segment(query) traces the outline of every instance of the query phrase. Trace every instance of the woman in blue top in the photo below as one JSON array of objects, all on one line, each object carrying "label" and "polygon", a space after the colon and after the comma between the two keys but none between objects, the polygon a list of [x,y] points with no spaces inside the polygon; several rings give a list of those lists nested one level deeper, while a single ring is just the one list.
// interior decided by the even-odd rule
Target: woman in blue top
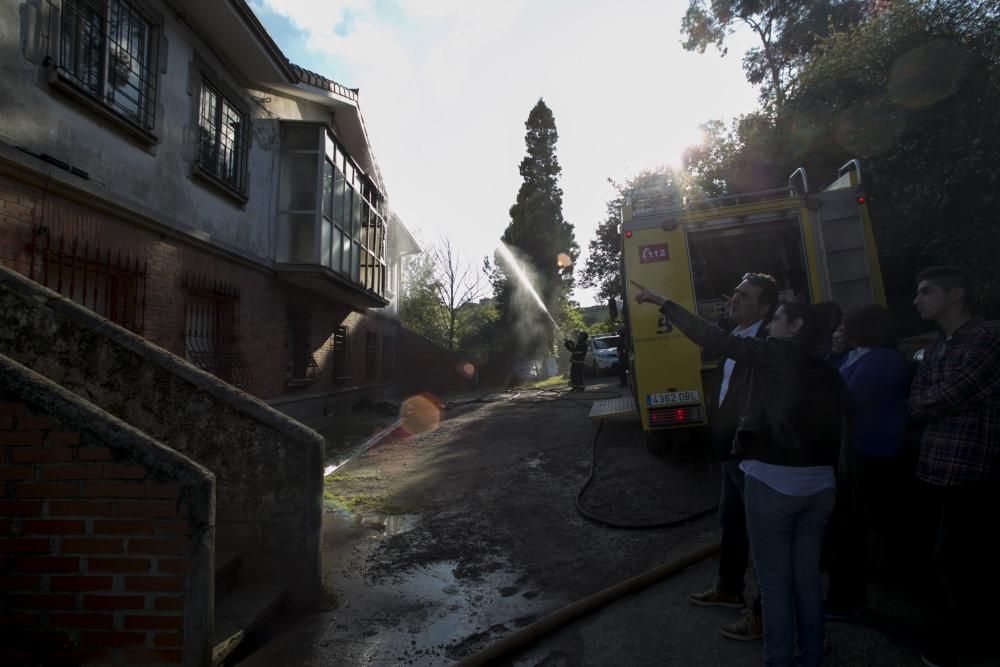
[{"label": "woman in blue top", "polygon": [[907,414],[906,402],[909,391],[909,377],[904,359],[896,349],[895,323],[889,311],[881,306],[872,304],[856,307],[847,313],[841,328],[834,337],[833,351],[842,355],[837,366],[847,388],[848,414],[851,427],[852,448],[844,459],[845,473],[830,530],[831,550],[829,591],[827,601],[827,615],[832,621],[852,618],[864,605],[866,578],[867,544],[870,528],[888,529],[900,517],[892,508],[904,481],[901,460]]},{"label": "woman in blue top", "polygon": [[[664,297],[637,284],[636,302],[658,304],[661,313],[691,340],[710,351],[750,366],[751,374],[733,452],[745,457],[740,466],[745,473],[744,495],[749,536],[762,599],[765,666],[815,667],[821,660],[825,618],[820,563],[823,539],[835,500],[834,468],[840,456],[843,388],[839,376],[816,352],[820,324],[812,305],[790,302],[779,307],[768,327],[769,339],[736,337],[710,324]],[[799,661],[795,659],[796,642],[800,652]]]}]

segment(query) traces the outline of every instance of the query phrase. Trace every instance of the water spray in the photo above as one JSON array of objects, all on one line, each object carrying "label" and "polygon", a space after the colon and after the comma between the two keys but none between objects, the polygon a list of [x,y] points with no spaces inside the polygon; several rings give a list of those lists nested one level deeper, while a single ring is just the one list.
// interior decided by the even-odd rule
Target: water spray
[{"label": "water spray", "polygon": [[527,290],[542,311],[549,319],[557,333],[561,333],[560,328],[546,307],[542,299],[532,285],[526,272],[505,243],[502,240],[498,246],[497,250],[511,269],[523,288]]}]

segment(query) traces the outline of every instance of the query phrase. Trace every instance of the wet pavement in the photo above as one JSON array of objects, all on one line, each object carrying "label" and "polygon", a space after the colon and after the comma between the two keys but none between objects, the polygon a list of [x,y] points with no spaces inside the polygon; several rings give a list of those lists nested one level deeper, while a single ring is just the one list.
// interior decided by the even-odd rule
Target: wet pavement
[{"label": "wet pavement", "polygon": [[[325,514],[323,544],[325,611],[286,620],[271,630],[267,643],[239,664],[249,666],[448,665],[467,657],[568,604],[719,539],[714,512],[667,529],[616,530],[582,518],[576,507],[577,497],[593,470],[593,478],[580,502],[588,512],[617,522],[645,524],[703,514],[717,502],[718,472],[690,445],[667,452],[646,449],[637,423],[623,418],[606,422],[595,442],[596,427],[586,417],[590,401],[618,393],[611,382],[589,387],[583,396],[530,392],[490,397],[489,402],[454,401],[432,431],[410,437],[392,437],[351,460],[327,484],[339,499],[362,499],[350,512],[330,501]],[[734,610],[696,608],[686,601],[687,592],[705,589],[713,580],[718,562],[712,558],[592,614],[503,660],[506,665],[760,665],[761,644],[723,639],[717,626],[734,618]],[[920,665],[915,628],[923,622],[920,603],[894,587],[876,584],[867,615],[854,624],[828,624],[827,665]]]}]

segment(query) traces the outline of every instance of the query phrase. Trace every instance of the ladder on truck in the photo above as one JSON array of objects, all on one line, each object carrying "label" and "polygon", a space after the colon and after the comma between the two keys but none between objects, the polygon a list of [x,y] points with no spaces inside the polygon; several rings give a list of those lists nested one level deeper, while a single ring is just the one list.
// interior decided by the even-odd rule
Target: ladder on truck
[{"label": "ladder on truck", "polygon": [[873,280],[871,257],[873,250],[865,222],[866,205],[861,179],[860,162],[852,160],[839,169],[839,178],[822,192],[808,196],[809,206],[815,216],[818,241],[825,279],[822,289],[825,300],[831,300],[844,307],[885,301],[880,280]]}]

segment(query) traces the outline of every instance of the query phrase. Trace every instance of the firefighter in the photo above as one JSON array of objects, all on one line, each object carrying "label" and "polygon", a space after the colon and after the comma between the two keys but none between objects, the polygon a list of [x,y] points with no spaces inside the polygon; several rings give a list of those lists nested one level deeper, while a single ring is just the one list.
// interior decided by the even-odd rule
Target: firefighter
[{"label": "firefighter", "polygon": [[576,343],[569,339],[564,340],[564,345],[571,353],[570,385],[573,391],[584,391],[584,362],[587,346],[588,334],[580,331]]}]

